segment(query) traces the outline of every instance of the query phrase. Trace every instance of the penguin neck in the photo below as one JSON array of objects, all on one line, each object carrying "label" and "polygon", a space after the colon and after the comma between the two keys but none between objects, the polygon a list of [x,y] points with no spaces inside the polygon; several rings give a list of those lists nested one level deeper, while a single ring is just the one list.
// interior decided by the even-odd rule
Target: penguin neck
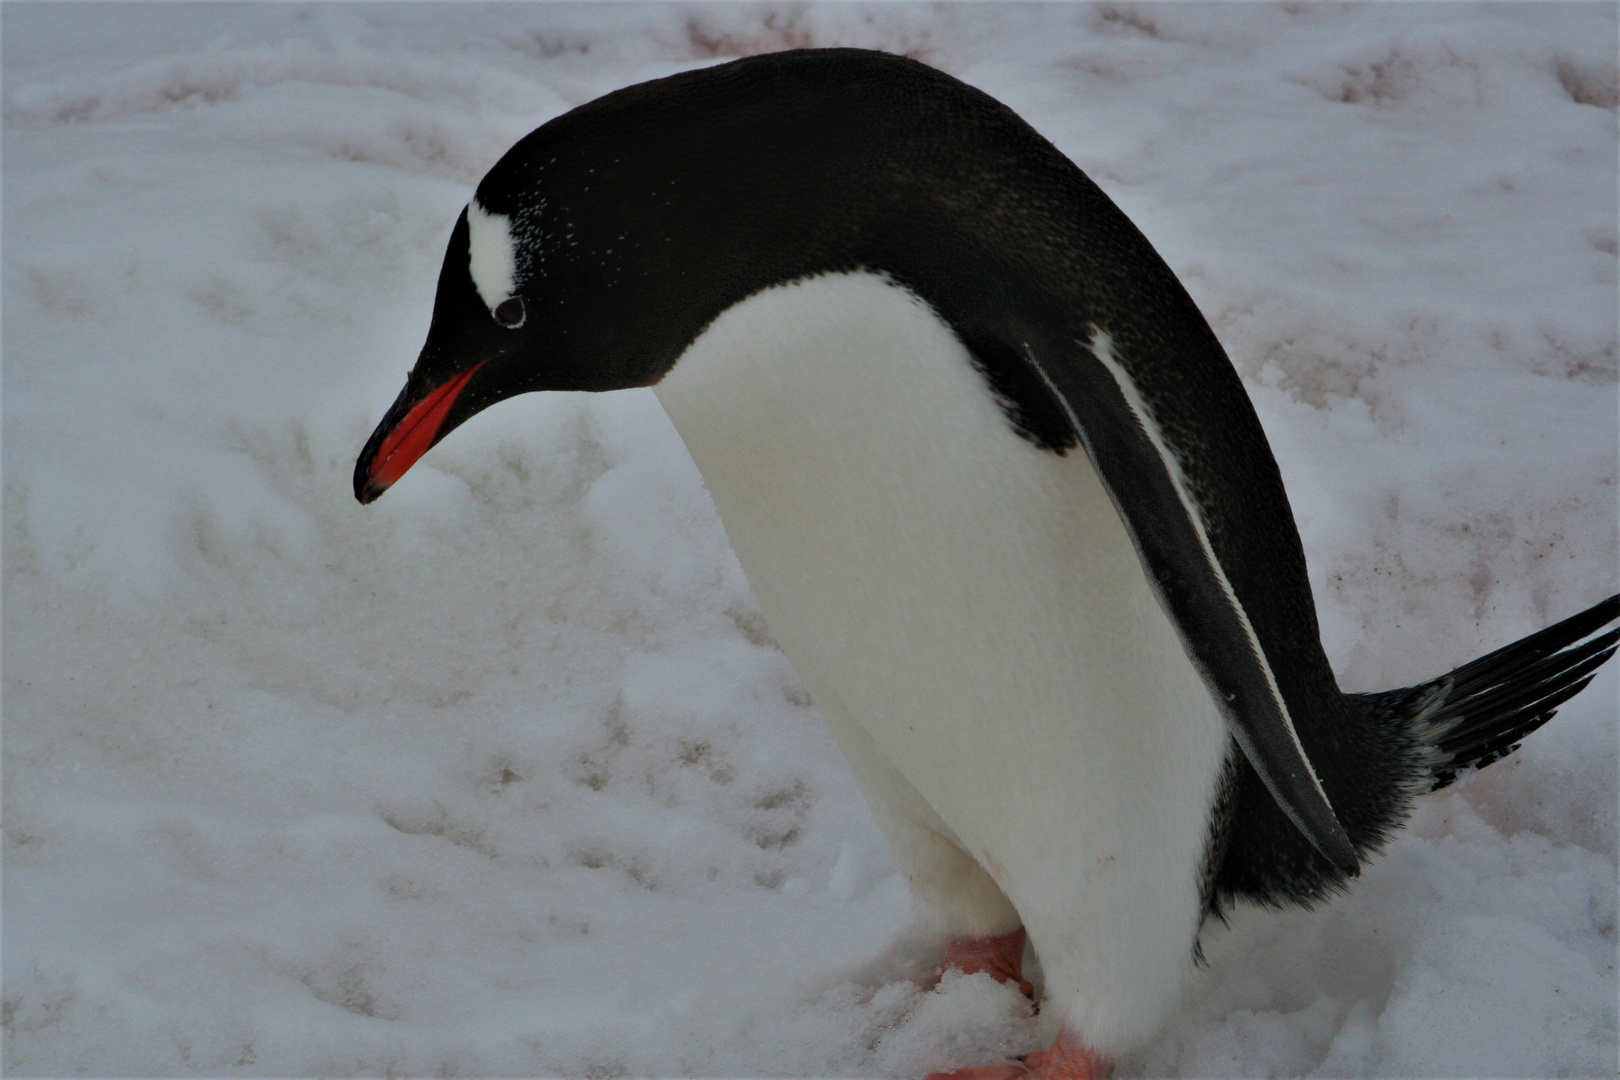
[{"label": "penguin neck", "polygon": [[[951,414],[940,395],[977,403],[985,424],[1008,430],[994,402],[949,328],[918,298],[880,273],[828,273],[763,290],[725,312],[696,340],[654,390],[696,461],[741,559],[759,589],[794,564],[825,558],[830,522],[852,531],[865,516],[856,507],[906,475],[931,470],[966,449],[930,418]],[[820,552],[801,550],[806,537],[822,537]]]}]

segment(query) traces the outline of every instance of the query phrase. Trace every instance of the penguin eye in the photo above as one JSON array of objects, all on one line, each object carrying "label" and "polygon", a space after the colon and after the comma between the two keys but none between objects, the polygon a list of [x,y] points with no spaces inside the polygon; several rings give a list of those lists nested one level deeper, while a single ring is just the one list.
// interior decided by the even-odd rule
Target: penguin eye
[{"label": "penguin eye", "polygon": [[521,296],[511,296],[495,307],[493,314],[496,321],[505,327],[514,328],[521,326],[525,320],[525,309]]}]

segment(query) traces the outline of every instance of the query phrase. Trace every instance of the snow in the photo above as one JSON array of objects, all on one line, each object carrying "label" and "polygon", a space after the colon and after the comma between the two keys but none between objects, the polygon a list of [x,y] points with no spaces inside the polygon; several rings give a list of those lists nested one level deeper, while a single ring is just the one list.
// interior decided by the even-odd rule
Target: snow
[{"label": "snow", "polygon": [[[916,1075],[1040,1047],[1052,1025],[983,975],[927,984],[944,946],[911,918],[906,890],[819,716],[769,635],[691,462],[650,394],[524,396],[463,427],[372,508],[351,497],[352,460],[415,361],[450,225],[499,153],[542,121],[613,88],[758,50],[847,43],[913,53],[1005,100],[1085,168],[1146,232],[1193,292],[1247,381],[1295,499],[1329,651],[1348,690],[1414,683],[1597,600],[1616,588],[1616,10],[1613,5],[853,6],[11,5],[4,7],[4,1056],[10,1075]],[[1616,1064],[1616,680],[1610,670],[1510,760],[1434,797],[1350,894],[1313,912],[1244,910],[1205,939],[1210,962],[1161,1038],[1120,1065],[1117,1076],[1613,1076]]]}]

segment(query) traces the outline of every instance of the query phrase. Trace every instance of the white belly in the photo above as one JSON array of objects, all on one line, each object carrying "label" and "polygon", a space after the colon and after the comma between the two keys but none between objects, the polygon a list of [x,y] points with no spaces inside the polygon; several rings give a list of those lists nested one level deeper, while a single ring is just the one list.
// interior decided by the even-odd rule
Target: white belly
[{"label": "white belly", "polygon": [[[881,756],[927,801],[911,823],[893,821],[905,798],[889,799],[886,827],[898,850],[928,828],[972,854],[1018,911],[1043,962],[1050,997],[1091,1044],[1105,1051],[1146,1038],[1171,1008],[1190,968],[1209,809],[1228,740],[1224,724],[1150,588],[1128,536],[1083,451],[1058,457],[1016,436],[960,342],[926,305],[880,276],[830,275],[765,291],[727,311],[695,342],[656,390],[704,477],[773,633],[825,709],[851,758]],[[867,791],[885,783],[880,762],[856,765]]]}]

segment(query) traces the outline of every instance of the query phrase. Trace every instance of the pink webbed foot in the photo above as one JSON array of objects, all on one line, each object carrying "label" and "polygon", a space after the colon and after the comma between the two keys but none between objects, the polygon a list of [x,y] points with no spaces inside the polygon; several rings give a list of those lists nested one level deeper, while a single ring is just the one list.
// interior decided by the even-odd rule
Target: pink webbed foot
[{"label": "pink webbed foot", "polygon": [[1064,1030],[1060,1030],[1051,1047],[1047,1051],[1028,1054],[1021,1065],[1012,1063],[967,1068],[946,1073],[931,1074],[924,1080],[1106,1080],[1113,1068],[1113,1062],[1087,1047]]},{"label": "pink webbed foot", "polygon": [[1024,1062],[1031,1080],[1107,1080],[1114,1067],[1113,1061],[1088,1047],[1061,1028],[1051,1047],[1047,1051],[1026,1055]]},{"label": "pink webbed foot", "polygon": [[924,1080],[1025,1080],[1030,1074],[1023,1065],[1009,1063],[1001,1065],[970,1067],[951,1072],[930,1074]]},{"label": "pink webbed foot", "polygon": [[[963,939],[951,942],[942,965],[947,969],[953,968],[968,974],[984,972],[1001,982],[1016,985],[1025,996],[1034,999],[1034,984],[1023,978],[1021,967],[1026,935],[1025,929],[1021,927],[1011,933],[999,937],[978,939]],[[982,1077],[973,1077],[968,1080],[1003,1080],[989,1075]]]}]

